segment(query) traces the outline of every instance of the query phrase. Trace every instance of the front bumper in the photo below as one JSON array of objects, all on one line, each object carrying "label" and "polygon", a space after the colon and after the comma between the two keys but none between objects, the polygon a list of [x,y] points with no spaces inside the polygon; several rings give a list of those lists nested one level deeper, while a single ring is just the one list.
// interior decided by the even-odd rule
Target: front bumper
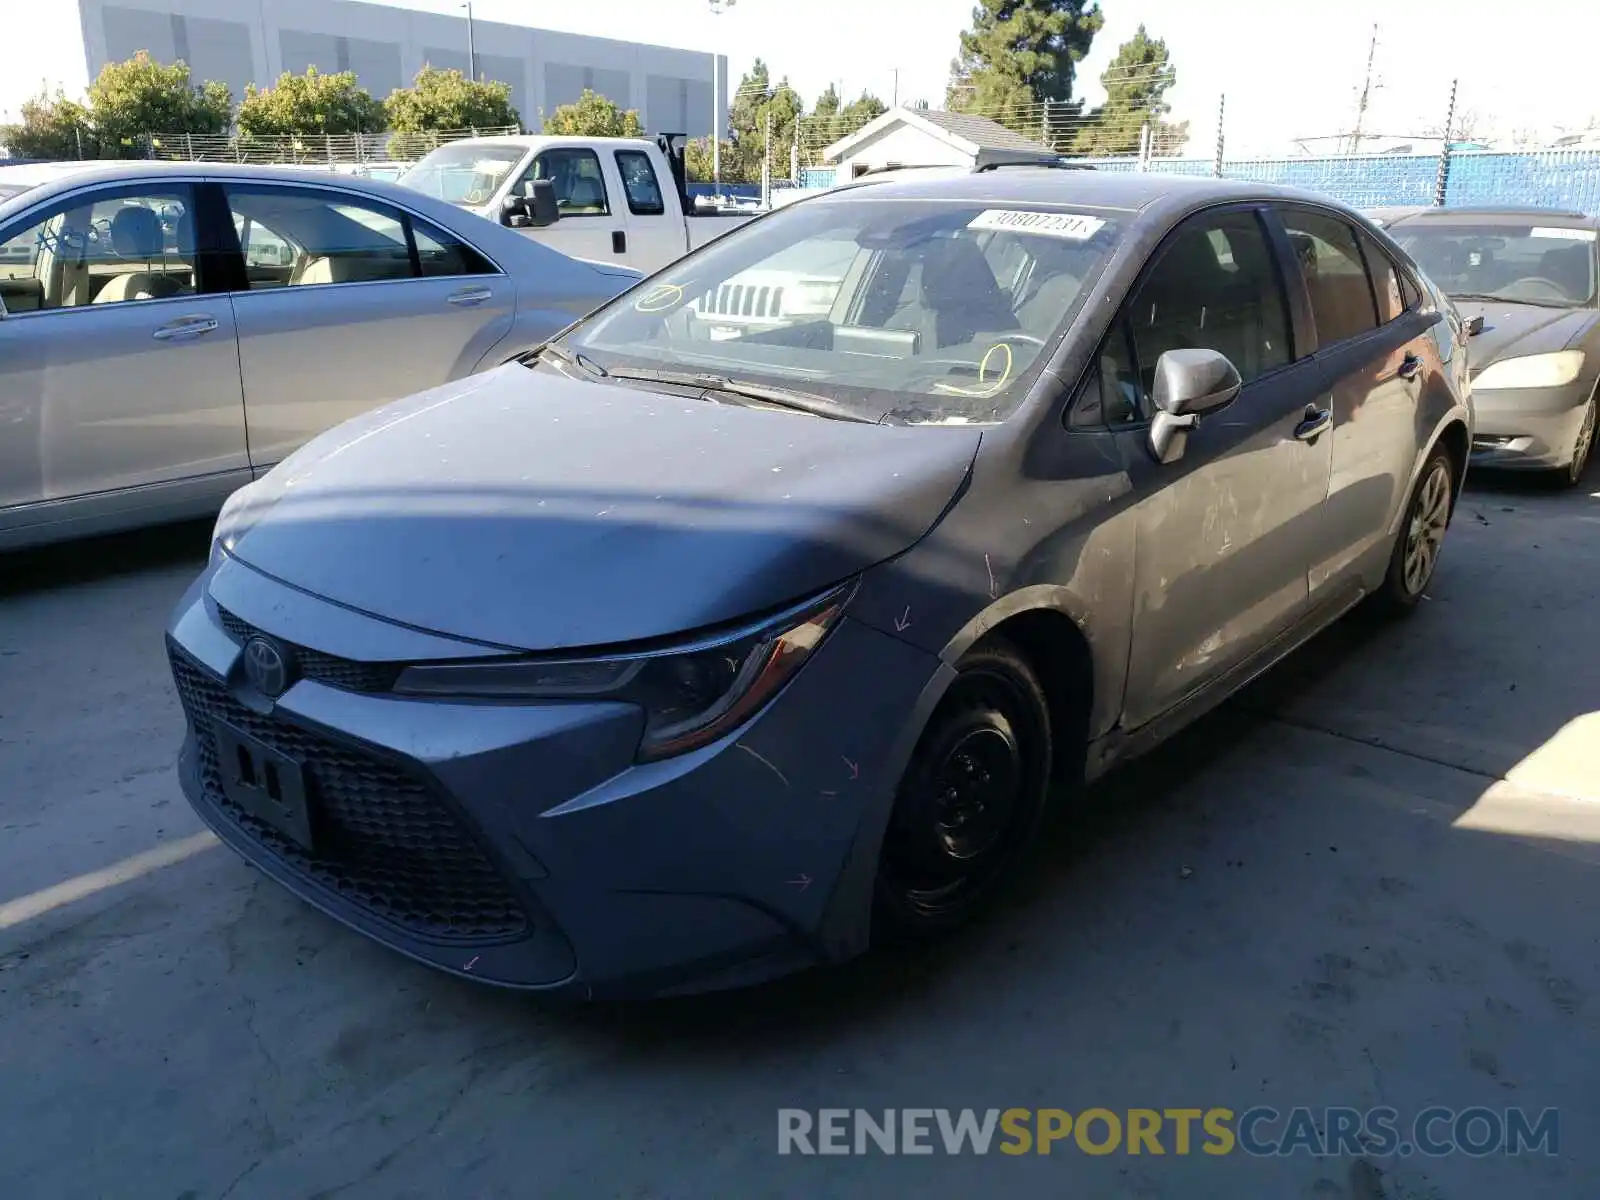
[{"label": "front bumper", "polygon": [[1584,379],[1561,388],[1477,390],[1473,395],[1475,422],[1471,462],[1474,466],[1497,469],[1554,469],[1569,465],[1586,406],[1596,388],[1593,379]]},{"label": "front bumper", "polygon": [[[348,689],[364,677],[320,667],[272,703],[243,681],[240,631],[247,625],[328,658],[351,646],[392,657],[440,658],[440,641],[307,598],[225,557],[197,580],[168,625],[169,653],[190,726],[179,762],[183,789],[200,816],[238,853],[317,908],[408,956],[456,975],[504,986],[592,997],[659,995],[744,985],[865,949],[877,850],[897,780],[943,676],[934,657],[846,617],[785,691],[738,733],[679,759],[634,765],[640,714],[621,703],[493,704],[435,701]],[[312,853],[232,804],[220,782],[218,720],[303,763],[318,836]]]}]

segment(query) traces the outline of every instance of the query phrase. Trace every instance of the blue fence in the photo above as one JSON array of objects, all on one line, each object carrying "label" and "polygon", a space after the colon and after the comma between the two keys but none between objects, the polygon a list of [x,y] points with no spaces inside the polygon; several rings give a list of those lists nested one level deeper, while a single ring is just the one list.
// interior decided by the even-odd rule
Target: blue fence
[{"label": "blue fence", "polygon": [[[1561,208],[1600,213],[1600,150],[1522,152],[1454,151],[1450,158],[1445,201],[1449,206],[1488,205]],[[1437,155],[1362,155],[1294,158],[1224,159],[1223,177],[1288,186],[1325,193],[1358,208],[1433,204],[1440,160]],[[1199,176],[1213,175],[1213,159],[1155,159],[1149,163],[1150,172]],[[810,191],[835,185],[835,168],[802,168],[799,187]],[[1077,159],[1104,171],[1136,171],[1136,158]]]},{"label": "blue fence", "polygon": [[[1600,211],[1600,150],[1527,152],[1457,151],[1450,156],[1445,202],[1448,206],[1493,205],[1566,208],[1589,212]],[[1290,186],[1321,192],[1358,208],[1433,204],[1440,158],[1436,155],[1373,155],[1311,158],[1224,160],[1222,174],[1227,178]],[[1210,159],[1157,159],[1148,164],[1151,172],[1210,176],[1215,168]],[[1080,159],[1100,170],[1137,171],[1137,159]]]}]

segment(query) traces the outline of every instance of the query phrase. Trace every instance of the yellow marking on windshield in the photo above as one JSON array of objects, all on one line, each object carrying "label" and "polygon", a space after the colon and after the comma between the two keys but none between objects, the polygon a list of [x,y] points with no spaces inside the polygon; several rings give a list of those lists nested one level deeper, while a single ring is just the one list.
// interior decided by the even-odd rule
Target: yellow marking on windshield
[{"label": "yellow marking on windshield", "polygon": [[637,300],[634,306],[636,311],[642,313],[651,313],[664,311],[673,307],[682,301],[684,293],[684,287],[664,282],[652,288]]},{"label": "yellow marking on windshield", "polygon": [[[975,398],[988,398],[998,394],[1008,382],[1013,370],[1014,360],[1012,348],[1008,343],[1000,342],[991,346],[980,361],[978,373],[978,385],[971,387],[938,383],[934,384],[934,390],[944,393]],[[993,381],[987,381],[986,377],[996,353],[1004,351],[1004,364],[998,376]]]}]

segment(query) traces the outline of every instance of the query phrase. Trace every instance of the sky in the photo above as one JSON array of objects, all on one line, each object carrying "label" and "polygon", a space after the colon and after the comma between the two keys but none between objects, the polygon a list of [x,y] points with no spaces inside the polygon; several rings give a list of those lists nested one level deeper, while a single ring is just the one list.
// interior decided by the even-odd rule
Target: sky
[{"label": "sky", "polygon": [[[1179,82],[1169,95],[1174,119],[1190,121],[1190,153],[1209,155],[1215,146],[1217,103],[1225,93],[1228,155],[1293,153],[1296,138],[1326,138],[1350,131],[1374,25],[1379,25],[1375,78],[1365,129],[1412,137],[1442,125],[1453,78],[1460,78],[1458,109],[1477,118],[1477,134],[1509,138],[1523,130],[1548,136],[1583,128],[1600,114],[1600,87],[1595,86],[1595,47],[1600,46],[1600,4],[1585,0],[1442,0],[1339,0],[1333,5],[1246,0],[1100,0],[1106,22],[1081,70],[1079,94],[1094,102],[1100,72],[1141,22],[1168,44]],[[473,0],[477,18],[724,53],[729,57],[733,85],[758,55],[811,102],[832,81],[849,99],[868,88],[885,101],[923,99],[940,106],[959,32],[970,24],[972,0],[739,0],[716,15],[705,0]],[[9,45],[27,49],[30,67],[48,49],[49,11],[66,0],[0,0]],[[389,0],[399,6],[461,15],[460,0]]]},{"label": "sky", "polygon": [[[1342,0],[1333,5],[1237,0],[1100,0],[1106,22],[1085,63],[1080,94],[1098,96],[1097,75],[1141,22],[1168,44],[1179,82],[1170,95],[1175,118],[1191,120],[1192,148],[1208,154],[1214,144],[1218,98],[1227,94],[1228,153],[1290,152],[1294,139],[1349,132],[1375,22],[1380,26],[1375,78],[1366,129],[1414,136],[1443,123],[1453,76],[1460,76],[1458,105],[1503,138],[1525,129],[1548,133],[1581,128],[1600,114],[1594,62],[1600,39],[1600,5],[1584,0],[1433,0]],[[867,87],[889,102],[898,76],[899,98],[940,104],[960,30],[969,26],[972,0],[740,0],[720,15],[712,15],[708,0],[588,0],[580,5],[538,0],[474,0],[477,15],[586,33],[720,51],[728,55],[734,82],[758,54],[810,100],[831,81],[842,81],[849,97]],[[451,10],[451,0],[404,0],[409,6]]]}]

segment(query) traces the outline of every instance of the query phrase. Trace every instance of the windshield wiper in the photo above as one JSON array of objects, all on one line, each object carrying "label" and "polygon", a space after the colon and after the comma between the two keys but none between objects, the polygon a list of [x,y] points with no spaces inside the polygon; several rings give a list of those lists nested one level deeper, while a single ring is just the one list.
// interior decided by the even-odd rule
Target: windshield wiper
[{"label": "windshield wiper", "polygon": [[732,379],[712,373],[681,372],[645,369],[618,368],[606,372],[609,378],[696,388],[706,391],[758,401],[826,418],[863,423],[875,424],[878,420],[853,411],[826,397],[813,393]]},{"label": "windshield wiper", "polygon": [[1541,307],[1560,308],[1578,307],[1571,302],[1508,297],[1501,295],[1486,293],[1455,293],[1449,295],[1452,300],[1486,303],[1524,304]]},{"label": "windshield wiper", "polygon": [[550,358],[565,366],[576,367],[588,374],[603,378],[609,374],[605,369],[585,355],[571,351],[565,347],[555,343],[547,343],[532,353],[528,358]]}]

